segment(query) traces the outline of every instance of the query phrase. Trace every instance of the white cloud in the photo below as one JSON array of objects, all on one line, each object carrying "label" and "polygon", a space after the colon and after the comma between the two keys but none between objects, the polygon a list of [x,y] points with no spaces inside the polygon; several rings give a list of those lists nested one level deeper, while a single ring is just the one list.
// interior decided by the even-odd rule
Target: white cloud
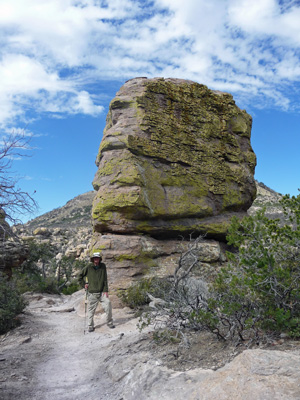
[{"label": "white cloud", "polygon": [[86,85],[105,79],[122,79],[137,76],[170,76],[192,79],[216,89],[231,91],[234,95],[244,99],[249,95],[249,100],[258,97],[259,101],[285,108],[296,106],[292,94],[286,93],[290,85],[299,84],[300,76],[299,65],[300,43],[300,6],[297,1],[286,1],[280,4],[278,0],[183,0],[125,0],[110,0],[106,2],[97,0],[15,0],[1,0],[0,7],[1,48],[0,53],[0,123],[25,116],[29,107],[37,112],[62,113],[82,113],[96,115],[104,109],[96,100],[100,94],[90,92]]},{"label": "white cloud", "polygon": [[40,112],[61,113],[83,113],[92,115],[96,115],[103,111],[103,107],[95,105],[92,100],[90,95],[85,91],[78,90],[75,85],[70,81],[62,79],[58,76],[58,71],[46,70],[47,66],[43,65],[40,61],[24,55],[18,54],[9,54],[4,56],[0,63],[0,84],[1,88],[0,97],[0,123],[10,122],[16,117],[24,115],[29,108],[35,107],[36,111]]},{"label": "white cloud", "polygon": [[300,45],[300,26],[299,22],[300,18],[300,11],[299,4],[296,3],[290,8],[283,10],[278,1],[274,0],[262,0],[258,1],[240,0],[234,0],[229,8],[230,22],[234,24],[244,31],[258,35],[272,36],[273,35],[285,41],[287,41],[298,46]]},{"label": "white cloud", "polygon": [[232,1],[228,9],[229,17],[232,23],[247,31],[254,31],[267,32],[270,28],[270,23],[277,15],[279,11],[279,6],[275,0],[262,0],[258,1],[240,0]]},{"label": "white cloud", "polygon": [[66,89],[66,87],[59,79],[57,73],[53,72],[47,72],[44,67],[39,61],[23,55],[17,54],[9,54],[4,56],[0,65],[0,84],[3,91],[12,95],[18,94],[18,93],[34,95],[38,90],[43,89],[51,92]]}]

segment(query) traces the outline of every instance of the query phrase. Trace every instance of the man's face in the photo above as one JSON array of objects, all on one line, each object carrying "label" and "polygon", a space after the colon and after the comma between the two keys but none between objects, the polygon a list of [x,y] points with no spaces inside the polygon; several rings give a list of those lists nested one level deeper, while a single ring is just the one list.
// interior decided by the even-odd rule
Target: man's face
[{"label": "man's face", "polygon": [[100,258],[96,257],[94,257],[93,260],[94,265],[97,266],[98,266],[100,262]]}]

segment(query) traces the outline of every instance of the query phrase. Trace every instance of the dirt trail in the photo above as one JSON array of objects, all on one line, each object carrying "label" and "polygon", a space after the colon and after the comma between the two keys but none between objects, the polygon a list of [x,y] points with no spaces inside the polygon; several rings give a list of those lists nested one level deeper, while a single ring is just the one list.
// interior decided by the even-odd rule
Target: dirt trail
[{"label": "dirt trail", "polygon": [[[22,318],[22,326],[1,337],[0,342],[0,400],[30,399],[35,400],[85,400],[121,400],[121,386],[113,383],[107,374],[104,359],[111,344],[122,339],[123,335],[136,334],[136,322],[126,310],[116,310],[114,314],[116,328],[112,330],[105,325],[105,316],[100,314],[95,318],[96,328],[95,332],[84,334],[84,319],[82,294],[76,294],[67,303],[55,296],[37,297],[32,300]],[[74,307],[74,312],[67,312]]]},{"label": "dirt trail", "polygon": [[29,296],[30,303],[22,317],[22,325],[0,338],[0,400],[128,400],[145,399],[154,400],[211,399],[241,399],[240,394],[243,389],[244,398],[285,399],[296,400],[300,399],[299,379],[300,363],[300,341],[286,340],[279,340],[267,350],[259,348],[242,352],[238,357],[235,349],[220,342],[213,336],[205,333],[190,336],[190,346],[186,348],[173,344],[158,346],[154,342],[151,330],[139,332],[137,328],[137,321],[129,309],[114,310],[115,329],[111,330],[105,325],[105,314],[98,314],[95,319],[95,332],[84,334],[84,292],[79,292],[69,297],[33,295]]}]

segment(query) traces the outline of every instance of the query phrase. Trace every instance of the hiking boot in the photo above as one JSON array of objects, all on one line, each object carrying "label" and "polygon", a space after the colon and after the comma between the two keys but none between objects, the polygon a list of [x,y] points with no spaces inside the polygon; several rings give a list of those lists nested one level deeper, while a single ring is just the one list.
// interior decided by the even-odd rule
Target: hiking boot
[{"label": "hiking boot", "polygon": [[92,332],[96,329],[94,327],[90,326],[89,325],[88,332]]}]

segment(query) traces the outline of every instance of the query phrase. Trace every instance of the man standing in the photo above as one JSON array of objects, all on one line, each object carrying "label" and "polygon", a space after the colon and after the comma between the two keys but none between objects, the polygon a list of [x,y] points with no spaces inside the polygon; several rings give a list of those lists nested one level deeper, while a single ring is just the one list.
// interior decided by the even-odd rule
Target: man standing
[{"label": "man standing", "polygon": [[107,326],[111,328],[115,327],[113,323],[112,314],[112,308],[110,300],[108,294],[108,289],[107,274],[106,265],[101,262],[102,258],[100,252],[95,252],[91,258],[91,262],[88,266],[84,267],[79,275],[79,283],[86,288],[84,289],[88,291],[88,331],[91,332],[95,331],[94,324],[94,315],[98,304],[100,301],[102,305],[106,314],[106,318]]}]

